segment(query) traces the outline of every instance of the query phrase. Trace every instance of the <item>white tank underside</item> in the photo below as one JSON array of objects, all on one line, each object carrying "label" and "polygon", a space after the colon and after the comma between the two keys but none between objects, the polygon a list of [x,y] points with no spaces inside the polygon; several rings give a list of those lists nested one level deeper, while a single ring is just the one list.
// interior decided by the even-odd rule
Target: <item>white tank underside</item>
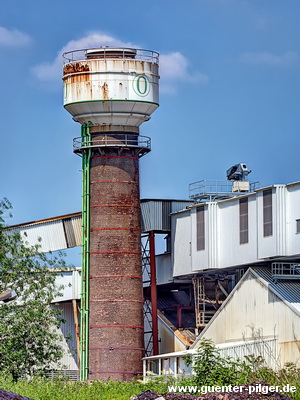
[{"label": "white tank underside", "polygon": [[83,124],[92,121],[94,125],[115,125],[134,126],[139,127],[144,122],[149,120],[151,115],[159,105],[156,104],[136,102],[127,100],[123,101],[116,101],[112,100],[100,101],[102,100],[97,101],[87,101],[69,104],[64,106],[68,112],[70,112],[76,122]]}]

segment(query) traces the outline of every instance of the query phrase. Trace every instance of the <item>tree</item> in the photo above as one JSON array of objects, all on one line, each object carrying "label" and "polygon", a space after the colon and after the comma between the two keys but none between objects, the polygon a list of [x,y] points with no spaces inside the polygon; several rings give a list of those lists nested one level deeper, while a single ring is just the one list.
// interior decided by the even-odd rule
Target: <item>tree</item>
[{"label": "tree", "polygon": [[17,297],[10,301],[0,302],[0,372],[6,371],[12,374],[13,379],[17,380],[22,376],[48,371],[62,357],[62,348],[60,344],[60,336],[57,330],[61,322],[57,308],[50,305],[53,300],[58,293],[58,289],[55,285],[56,273],[52,267],[64,268],[65,263],[62,257],[48,257],[39,251],[40,245],[30,246],[23,240],[18,232],[5,229],[4,219],[10,212],[11,206],[8,200],[4,199],[0,203],[0,293],[14,291]]}]

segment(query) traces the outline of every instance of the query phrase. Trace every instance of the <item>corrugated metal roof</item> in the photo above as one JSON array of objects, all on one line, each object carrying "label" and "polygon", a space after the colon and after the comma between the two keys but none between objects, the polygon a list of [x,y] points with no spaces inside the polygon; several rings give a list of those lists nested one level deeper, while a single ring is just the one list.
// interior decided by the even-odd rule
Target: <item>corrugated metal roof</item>
[{"label": "corrugated metal roof", "polygon": [[14,229],[23,228],[30,225],[34,225],[51,222],[58,220],[78,217],[81,217],[81,212],[77,212],[75,213],[67,214],[53,217],[45,218],[46,219],[37,220],[19,224],[9,226],[7,229]]},{"label": "corrugated metal roof", "polygon": [[300,280],[278,280],[276,283],[272,278],[271,269],[264,267],[251,267],[251,269],[259,278],[263,279],[270,289],[282,299],[286,302],[291,306],[300,314]]}]

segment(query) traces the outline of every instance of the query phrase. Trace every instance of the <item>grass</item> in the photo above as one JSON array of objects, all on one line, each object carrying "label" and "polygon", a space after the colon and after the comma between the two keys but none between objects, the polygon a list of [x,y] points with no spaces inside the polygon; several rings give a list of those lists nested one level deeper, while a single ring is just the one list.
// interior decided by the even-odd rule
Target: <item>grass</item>
[{"label": "grass", "polygon": [[28,382],[21,380],[14,382],[9,378],[0,377],[0,388],[4,390],[11,391],[36,400],[83,400],[87,399],[100,400],[129,400],[132,395],[136,395],[145,390],[150,389],[162,393],[167,392],[169,381],[155,380],[146,384],[137,381],[127,382],[109,382],[105,383],[101,381],[90,383],[69,381],[62,379],[35,378]]},{"label": "grass", "polygon": [[[211,386],[220,386],[250,384],[261,382],[267,383],[272,386],[278,386],[282,388],[288,384],[297,388],[296,392],[284,394],[296,400],[300,400],[300,370],[294,363],[286,364],[284,368],[274,371],[266,366],[262,357],[246,356],[244,361],[221,357],[219,352],[210,340],[203,339],[199,347],[198,352],[193,361],[193,369],[194,375],[184,381],[175,381],[175,379],[154,379],[144,384],[140,381],[124,382],[108,382],[98,381],[90,383],[69,381],[65,379],[32,378],[28,381],[21,379],[15,383],[9,376],[3,373],[0,377],[0,388],[9,391],[37,400],[129,400],[132,395],[136,395],[145,390],[150,389],[162,394],[168,392],[168,385],[184,385]],[[186,362],[191,363],[191,359],[187,357]]]},{"label": "grass", "polygon": [[[105,383],[101,381],[91,383],[68,381],[63,379],[34,378],[29,381],[21,380],[14,382],[11,378],[2,376],[0,379],[0,388],[8,391],[12,391],[23,396],[26,396],[35,400],[125,400],[129,400],[132,395],[136,395],[147,389],[153,390],[159,393],[166,393],[168,390],[168,385],[175,384],[174,380],[167,380],[155,379],[145,384],[140,381],[124,382],[109,382]],[[250,383],[261,381],[267,382],[271,385],[277,385],[282,387],[287,383],[297,387],[296,393],[286,393],[284,394],[296,400],[300,400],[300,371],[291,366],[276,373],[267,369],[263,369],[257,370],[255,375],[250,378]],[[191,379],[183,381],[177,381],[175,385],[196,385],[195,380]],[[233,386],[236,383],[232,382]]]}]

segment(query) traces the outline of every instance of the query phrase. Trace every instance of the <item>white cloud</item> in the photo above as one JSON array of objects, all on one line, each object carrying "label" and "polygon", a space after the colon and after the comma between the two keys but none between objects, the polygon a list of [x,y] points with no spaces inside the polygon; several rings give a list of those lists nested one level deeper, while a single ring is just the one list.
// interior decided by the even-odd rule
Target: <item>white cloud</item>
[{"label": "white cloud", "polygon": [[172,93],[176,92],[176,83],[180,82],[195,83],[199,83],[204,84],[208,82],[208,76],[205,75],[199,72],[191,72],[189,68],[189,60],[183,55],[179,52],[174,52],[166,54],[160,54],[160,73],[161,79],[160,86],[161,92],[168,93]]},{"label": "white cloud", "polygon": [[281,55],[276,55],[269,52],[246,52],[241,55],[239,60],[245,63],[257,65],[281,66],[287,67],[300,65],[300,55],[296,52],[289,51]]},{"label": "white cloud", "polygon": [[[69,51],[79,49],[91,48],[101,46],[117,46],[139,48],[141,47],[139,45],[129,42],[124,42],[118,39],[108,35],[99,33],[92,33],[80,39],[69,41],[63,48],[58,51],[57,55],[53,61],[42,63],[33,67],[32,71],[36,78],[42,82],[48,82],[60,84],[60,79],[62,68],[62,53]],[[176,91],[176,84],[180,81],[201,83],[205,83],[209,80],[206,75],[199,73],[195,73],[189,72],[189,60],[179,52],[172,52],[172,53],[160,55],[160,73],[161,79],[160,86],[162,92],[168,93]]]},{"label": "white cloud", "polygon": [[78,40],[72,40],[67,43],[63,48],[59,50],[55,59],[51,62],[45,62],[33,67],[33,72],[36,77],[41,81],[52,81],[56,80],[60,83],[59,78],[62,72],[62,54],[65,52],[71,51],[73,50],[91,48],[101,46],[113,46],[132,47],[136,47],[135,45],[129,42],[123,42],[119,40],[108,35],[96,33],[92,33]]},{"label": "white cloud", "polygon": [[0,26],[0,46],[11,47],[22,47],[27,46],[32,42],[32,38],[27,34],[16,29],[8,29],[4,27]]}]

